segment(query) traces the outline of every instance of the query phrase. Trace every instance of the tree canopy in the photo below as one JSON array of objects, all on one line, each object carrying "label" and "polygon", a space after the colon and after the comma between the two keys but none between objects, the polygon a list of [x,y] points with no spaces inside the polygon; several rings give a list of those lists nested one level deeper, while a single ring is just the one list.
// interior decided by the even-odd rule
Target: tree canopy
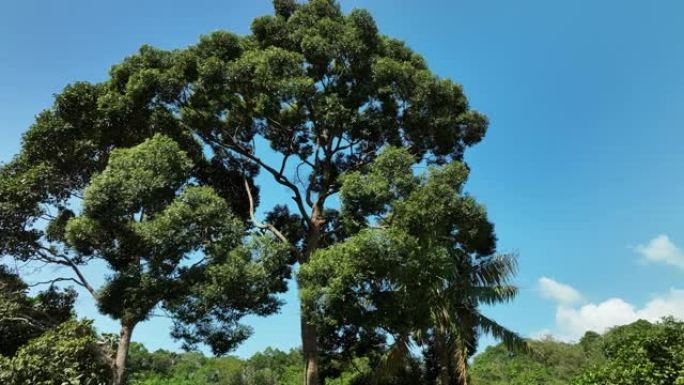
[{"label": "tree canopy", "polygon": [[[245,235],[243,223],[231,213],[228,203],[210,187],[193,185],[190,179],[191,161],[173,140],[160,135],[156,135],[137,146],[113,151],[106,169],[95,177],[85,190],[82,213],[67,222],[64,232],[67,244],[75,249],[79,259],[103,258],[114,273],[96,294],[100,310],[123,323],[137,323],[147,318],[152,310],[162,302],[170,311],[178,313],[180,321],[196,312],[200,302],[212,311],[205,311],[203,323],[194,329],[193,340],[210,342],[217,353],[224,353],[245,336],[246,330],[241,326],[238,331],[231,329],[245,312],[269,313],[277,309],[278,302],[272,294],[283,290],[288,271],[285,264],[279,260],[283,253],[272,240],[264,237],[242,244]],[[218,322],[227,329],[210,322],[212,316]],[[178,334],[185,335],[179,323]],[[221,333],[220,339],[211,333]],[[228,337],[234,334],[236,341]]]},{"label": "tree canopy", "polygon": [[[439,359],[435,363],[440,369],[442,383],[450,383],[449,378],[460,376],[464,378],[467,358],[475,352],[478,335],[488,332],[512,345],[524,346],[522,339],[482,314],[479,305],[509,301],[518,290],[508,283],[516,265],[510,256],[495,254],[495,235],[483,207],[462,191],[468,174],[467,166],[457,161],[441,166],[432,166],[422,177],[413,174],[414,157],[407,149],[388,147],[362,172],[345,173],[341,178],[341,220],[350,236],[343,241],[315,253],[309,263],[301,268],[299,278],[303,288],[301,295],[307,310],[339,338],[349,339],[350,326],[388,333],[397,344],[405,344],[411,340],[424,347],[429,345],[438,350]],[[396,346],[405,352],[409,349]]]},{"label": "tree canopy", "polygon": [[112,272],[104,286],[96,290],[83,281],[95,298],[100,311],[120,321],[122,328],[115,365],[117,381],[122,381],[129,341],[136,325],[149,317],[154,309],[161,305],[176,317],[174,336],[185,339],[188,344],[207,343],[217,354],[225,354],[250,334],[249,328],[238,323],[243,316],[251,313],[266,315],[278,310],[279,302],[273,294],[286,289],[285,280],[289,273],[286,262],[288,252],[268,237],[258,236],[248,243],[241,243],[246,236],[244,224],[231,213],[229,205],[209,186],[195,186],[190,178],[193,165],[190,159],[171,138],[158,134],[129,149],[116,149],[112,151],[107,167],[93,178],[85,190],[80,216],[69,213],[63,232],[66,245],[76,251],[71,263],[80,264],[93,258],[104,260]]},{"label": "tree canopy", "polygon": [[[335,202],[345,177],[365,170],[387,146],[406,148],[412,166],[425,163],[443,165],[449,177],[461,177],[466,167],[459,163],[467,147],[479,142],[486,132],[487,118],[470,107],[460,85],[432,73],[425,60],[402,42],[381,34],[369,12],[356,9],[345,15],[335,0],[312,0],[301,4],[291,0],[274,0],[275,14],[254,19],[249,36],[220,31],[201,37],[198,43],[184,49],[166,51],[147,46],[110,69],[109,78],[101,83],[76,82],[55,97],[55,105],[39,114],[34,125],[24,135],[20,154],[0,170],[0,253],[24,259],[34,259],[65,265],[74,271],[91,249],[103,256],[112,251],[96,237],[126,239],[128,230],[114,234],[89,233],[88,220],[81,215],[68,228],[73,245],[64,244],[61,231],[82,197],[104,210],[116,193],[136,204],[149,190],[112,191],[95,187],[114,174],[105,170],[121,149],[137,146],[159,133],[175,141],[191,163],[186,176],[198,187],[194,194],[206,196],[201,187],[209,187],[228,206],[224,219],[251,220],[255,228],[279,240],[289,252],[289,261],[305,266],[319,250],[334,247],[328,254],[344,250],[338,243],[372,234],[372,222],[343,216]],[[319,385],[320,359],[329,344],[304,307],[301,332],[307,384]],[[266,210],[264,224],[251,217],[260,201],[254,178],[261,171],[291,195]],[[179,336],[214,334],[204,315],[196,313],[192,302],[174,307],[179,317],[192,323],[193,333],[178,332]],[[151,228],[165,224],[152,218],[134,226],[142,239],[159,237]],[[377,188],[361,198],[360,207],[376,204],[387,197]],[[226,288],[217,285],[202,292],[202,298],[226,299],[217,293]],[[122,318],[126,315],[107,300],[103,311]],[[163,217],[169,194],[165,192],[159,205],[150,209]],[[130,207],[114,206],[119,214],[141,215]],[[108,284],[108,290],[120,290],[116,278]],[[182,171],[185,160],[174,165],[173,173]],[[407,314],[414,302],[395,310]],[[140,297],[136,308],[150,307]],[[73,256],[71,246],[86,252]],[[203,338],[217,345],[221,338]],[[106,198],[94,198],[96,189]],[[145,311],[131,315],[139,319]]]}]

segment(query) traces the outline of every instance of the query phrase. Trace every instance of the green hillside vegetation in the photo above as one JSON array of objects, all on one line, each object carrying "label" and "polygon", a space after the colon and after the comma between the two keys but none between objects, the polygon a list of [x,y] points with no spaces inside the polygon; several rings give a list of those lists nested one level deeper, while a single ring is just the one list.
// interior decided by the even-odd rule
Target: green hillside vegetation
[{"label": "green hillside vegetation", "polygon": [[671,318],[666,318],[656,324],[641,320],[628,325],[613,328],[603,335],[588,331],[578,343],[572,344],[546,339],[539,341],[531,341],[532,354],[518,354],[510,352],[501,345],[489,347],[475,358],[470,370],[472,384],[481,385],[553,384],[592,385],[637,385],[641,384],[658,385],[675,385],[684,384],[684,324]]},{"label": "green hillside vegetation", "polygon": [[[594,363],[601,360],[603,356],[593,343],[591,349],[586,350],[585,339],[577,344],[566,343],[549,338],[529,342],[533,350],[533,354],[518,354],[511,352],[502,345],[490,346],[474,358],[470,373],[474,384],[499,385],[517,385],[540,384],[557,385],[568,384]],[[595,336],[599,339],[602,338],[594,333],[588,333],[587,336]]]},{"label": "green hillside vegetation", "polygon": [[[684,384],[684,323],[671,319],[665,319],[658,323],[639,321],[629,325],[617,327],[602,335],[589,331],[576,343],[566,343],[548,337],[543,339],[530,341],[532,353],[514,353],[501,344],[490,346],[475,357],[470,368],[469,385],[601,385],[606,384],[629,385],[634,384],[673,385]],[[285,352],[270,348],[245,360],[234,357],[209,358],[197,353],[178,354],[165,351],[149,352],[141,344],[134,344],[129,365],[133,375],[131,385],[207,385],[211,384],[232,385],[288,385],[301,383],[301,353],[298,349]],[[330,385],[365,384],[369,376],[368,367],[361,358],[356,360],[358,365],[345,368],[338,379],[327,381]],[[423,358],[414,356],[414,372],[406,378],[418,385],[432,385]]]}]

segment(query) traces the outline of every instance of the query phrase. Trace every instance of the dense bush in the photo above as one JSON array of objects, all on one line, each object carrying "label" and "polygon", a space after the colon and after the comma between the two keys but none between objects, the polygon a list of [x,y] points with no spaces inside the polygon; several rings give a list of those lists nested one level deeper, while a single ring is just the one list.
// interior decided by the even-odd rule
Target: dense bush
[{"label": "dense bush", "polygon": [[0,265],[0,356],[10,357],[14,355],[21,346],[26,344],[30,339],[37,337],[48,330],[71,318],[73,314],[73,304],[77,295],[72,289],[59,290],[53,286],[33,297],[28,295],[28,286],[19,276],[4,265]]},{"label": "dense bush", "polygon": [[555,341],[549,337],[539,341],[530,341],[531,354],[523,354],[511,352],[502,345],[498,345],[489,347],[475,358],[470,373],[474,385],[520,385],[539,384],[558,385],[567,384],[600,356],[596,354],[587,354],[581,344],[572,344]]},{"label": "dense bush", "polygon": [[563,384],[584,385],[684,385],[684,323],[665,317],[661,322],[651,323],[643,320],[627,325],[616,327],[602,335],[590,331],[576,344],[561,343],[550,339],[530,342],[533,349],[532,354],[517,354],[509,352],[501,345],[490,347],[476,357],[470,371],[473,385],[515,385],[540,384],[559,385]]},{"label": "dense bush", "polygon": [[98,339],[90,321],[66,321],[56,328],[45,333],[21,347],[13,357],[9,358],[0,357],[0,385],[106,385],[110,382],[111,371],[107,358],[98,344]]},{"label": "dense bush", "polygon": [[600,342],[600,348],[606,359],[583,374],[574,384],[579,385],[600,385],[604,384],[621,385],[680,385],[684,384],[684,323],[676,321],[671,318],[667,318],[658,323],[654,324],[641,320],[629,325],[616,328],[605,334]]}]

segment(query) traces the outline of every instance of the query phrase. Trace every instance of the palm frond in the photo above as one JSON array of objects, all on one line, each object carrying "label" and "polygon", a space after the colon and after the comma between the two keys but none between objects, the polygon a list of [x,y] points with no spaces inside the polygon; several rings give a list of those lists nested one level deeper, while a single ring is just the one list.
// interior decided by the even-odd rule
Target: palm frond
[{"label": "palm frond", "polygon": [[478,303],[490,305],[512,301],[518,293],[518,287],[511,285],[496,285],[492,286],[478,286],[468,289],[468,296]]},{"label": "palm frond", "polygon": [[503,285],[507,284],[517,271],[517,260],[515,254],[498,254],[483,260],[473,266],[471,273],[471,277],[479,286]]},{"label": "palm frond", "polygon": [[526,341],[516,333],[499,324],[493,320],[479,313],[477,315],[477,322],[478,326],[481,331],[489,334],[498,339],[511,350],[527,353],[531,351],[530,347]]}]

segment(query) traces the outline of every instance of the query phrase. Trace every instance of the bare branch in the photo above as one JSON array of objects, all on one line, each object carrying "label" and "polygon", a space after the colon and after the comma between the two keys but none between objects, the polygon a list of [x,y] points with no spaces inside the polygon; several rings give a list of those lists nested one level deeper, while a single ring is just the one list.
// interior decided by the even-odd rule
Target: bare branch
[{"label": "bare branch", "polygon": [[82,284],[83,287],[96,299],[98,298],[96,290],[88,283],[84,276],[81,272],[77,265],[71,261],[72,260],[65,256],[61,256],[68,262],[68,264],[72,269],[75,273]]},{"label": "bare branch", "polygon": [[150,313],[149,317],[160,318],[162,318],[173,319],[174,317],[168,314],[162,314],[156,313],[152,312],[154,313]]},{"label": "bare branch", "polygon": [[289,245],[290,243],[285,236],[270,223],[261,223],[257,221],[255,216],[254,209],[254,204],[253,199],[250,187],[247,178],[244,178],[244,182],[245,188],[247,192],[249,203],[249,211],[251,220],[254,225],[259,228],[263,229],[267,229],[270,231],[283,242]]},{"label": "bare branch", "polygon": [[50,284],[51,286],[58,282],[61,282],[70,281],[80,286],[83,286],[82,282],[74,278],[68,278],[60,277],[51,280],[38,282],[28,285],[28,287],[34,287],[42,285]]},{"label": "bare branch", "polygon": [[283,175],[284,171],[286,167],[287,161],[290,156],[290,154],[285,154],[283,158],[279,172],[280,175]]},{"label": "bare branch", "polygon": [[[51,263],[58,264],[70,267],[74,272],[78,278],[79,285],[83,287],[96,299],[98,298],[96,290],[89,284],[82,273],[78,267],[68,256],[60,254],[55,255],[54,251],[41,245],[40,249],[44,251],[38,253],[43,261]],[[45,252],[49,253],[55,256],[46,255]]]},{"label": "bare branch", "polygon": [[228,146],[220,143],[210,138],[206,138],[215,146],[221,149],[231,150],[251,160],[256,163],[271,174],[278,183],[289,188],[294,194],[293,200],[294,200],[303,218],[304,218],[308,225],[311,225],[311,221],[310,216],[304,206],[304,201],[297,186],[277,170],[266,163],[260,158],[254,155],[249,149],[242,146],[236,140],[231,139],[233,143]]},{"label": "bare branch", "polygon": [[27,318],[21,317],[3,317],[5,318],[0,318],[0,323],[3,322],[20,322],[25,323],[32,327],[39,329],[45,329],[45,326],[38,324],[35,323],[31,320]]}]

